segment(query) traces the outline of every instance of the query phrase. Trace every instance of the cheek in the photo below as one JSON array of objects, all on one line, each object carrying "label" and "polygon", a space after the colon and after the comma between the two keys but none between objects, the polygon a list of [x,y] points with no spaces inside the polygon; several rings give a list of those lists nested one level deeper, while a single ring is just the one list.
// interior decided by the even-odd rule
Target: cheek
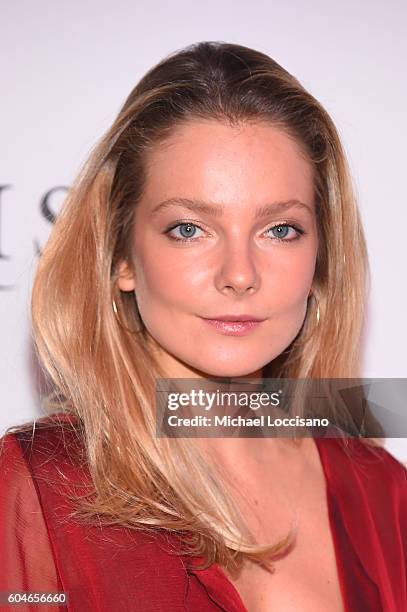
[{"label": "cheek", "polygon": [[182,253],[167,252],[158,256],[155,250],[144,249],[142,256],[136,257],[136,295],[141,314],[149,318],[157,314],[164,315],[164,310],[171,312],[172,308],[186,309],[192,300],[195,293],[193,288],[196,281],[198,271],[191,261],[189,266],[183,261]]},{"label": "cheek", "polygon": [[282,312],[297,308],[302,305],[309,295],[311,289],[315,271],[316,249],[311,249],[304,251],[302,250],[288,258],[274,262],[273,269],[269,271],[267,292],[274,307],[274,312]]}]

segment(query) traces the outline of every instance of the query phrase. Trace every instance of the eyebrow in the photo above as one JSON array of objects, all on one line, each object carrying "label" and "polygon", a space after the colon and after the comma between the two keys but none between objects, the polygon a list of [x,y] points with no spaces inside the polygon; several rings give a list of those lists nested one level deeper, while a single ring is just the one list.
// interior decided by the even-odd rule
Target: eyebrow
[{"label": "eyebrow", "polygon": [[[157,205],[151,212],[151,215],[156,215],[158,212],[171,207],[181,207],[202,213],[205,213],[214,217],[221,217],[224,212],[224,206],[212,204],[201,200],[176,197],[165,200]],[[255,219],[267,216],[273,213],[280,213],[292,208],[299,208],[305,210],[312,215],[312,208],[308,205],[296,199],[292,199],[287,201],[278,201],[258,207],[255,211]]]}]

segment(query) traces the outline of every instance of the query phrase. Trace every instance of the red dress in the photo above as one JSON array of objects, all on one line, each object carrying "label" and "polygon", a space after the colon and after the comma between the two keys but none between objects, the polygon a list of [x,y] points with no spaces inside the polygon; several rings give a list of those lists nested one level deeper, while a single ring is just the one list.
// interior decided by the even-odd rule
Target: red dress
[{"label": "red dress", "polygon": [[[83,485],[87,480],[86,468],[79,462],[81,456],[70,418],[61,416],[37,420],[34,433],[9,433],[1,439],[0,460],[0,591],[63,592],[68,594],[68,606],[21,605],[15,609],[23,611],[124,612],[207,612],[212,611],[247,612],[238,592],[218,565],[198,571],[190,559],[170,554],[177,546],[177,539],[162,533],[148,534],[114,526],[84,526],[69,518],[70,505],[66,493],[72,484]],[[407,469],[382,447],[373,452],[356,439],[350,439],[351,455],[345,450],[342,438],[315,438],[326,478],[328,510],[345,612],[407,612],[406,568],[407,560]],[[11,612],[13,607],[0,605],[0,611]]]}]

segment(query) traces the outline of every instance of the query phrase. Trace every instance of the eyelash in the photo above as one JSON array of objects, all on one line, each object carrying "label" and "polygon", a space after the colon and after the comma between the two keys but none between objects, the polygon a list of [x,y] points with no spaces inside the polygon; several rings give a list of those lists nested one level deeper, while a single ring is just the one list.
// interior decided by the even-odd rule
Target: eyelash
[{"label": "eyelash", "polygon": [[[185,222],[178,221],[177,223],[172,225],[165,230],[164,234],[166,234],[170,240],[173,240],[179,242],[191,242],[198,239],[193,237],[187,238],[181,238],[169,235],[169,231],[170,232],[178,227],[188,225],[196,227],[203,231],[205,231],[198,224],[191,222],[183,221]],[[273,239],[279,242],[283,243],[287,243],[293,242],[301,238],[305,233],[305,231],[296,225],[282,222],[268,228],[267,232],[279,227],[291,227],[297,232],[297,236],[293,238],[289,239],[281,238],[274,236]]]}]

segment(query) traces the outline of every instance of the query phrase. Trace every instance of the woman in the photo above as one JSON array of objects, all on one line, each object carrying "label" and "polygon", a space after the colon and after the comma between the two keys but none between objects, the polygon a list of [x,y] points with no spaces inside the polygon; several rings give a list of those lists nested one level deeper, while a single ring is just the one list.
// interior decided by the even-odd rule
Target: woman
[{"label": "woman", "polygon": [[334,124],[319,103],[284,69],[263,53],[233,44],[202,42],[173,54],[149,71],[132,91],[110,130],[96,147],[69,194],[39,263],[32,296],[33,331],[39,355],[55,388],[54,415],[8,433],[2,440],[1,543],[7,563],[0,590],[67,592],[69,610],[208,610],[249,611],[406,610],[406,469],[374,440],[337,437],[289,439],[237,437],[173,438],[156,435],[156,381],[161,378],[186,379],[229,387],[267,377],[286,379],[350,378],[360,376],[360,348],[368,268],[365,240],[341,145]]}]

